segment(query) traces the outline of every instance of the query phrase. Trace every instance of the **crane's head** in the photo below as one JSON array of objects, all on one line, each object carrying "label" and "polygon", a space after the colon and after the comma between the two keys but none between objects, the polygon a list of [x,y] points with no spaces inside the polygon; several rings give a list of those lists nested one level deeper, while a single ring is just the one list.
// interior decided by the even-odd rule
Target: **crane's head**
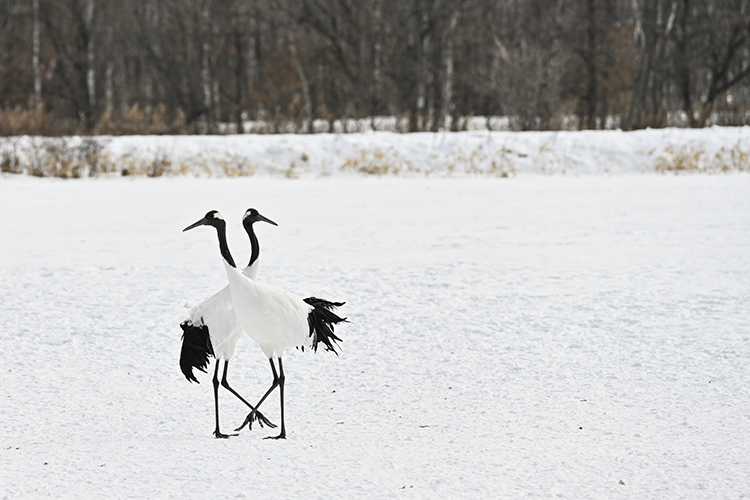
[{"label": "crane's head", "polygon": [[206,225],[218,228],[225,224],[224,218],[219,212],[215,210],[211,210],[203,218],[191,225],[182,230],[184,232],[190,230],[199,226]]},{"label": "crane's head", "polygon": [[260,214],[257,210],[253,208],[249,208],[245,213],[242,220],[244,226],[250,226],[254,223],[260,221],[266,222],[275,226],[278,226],[278,224]]}]

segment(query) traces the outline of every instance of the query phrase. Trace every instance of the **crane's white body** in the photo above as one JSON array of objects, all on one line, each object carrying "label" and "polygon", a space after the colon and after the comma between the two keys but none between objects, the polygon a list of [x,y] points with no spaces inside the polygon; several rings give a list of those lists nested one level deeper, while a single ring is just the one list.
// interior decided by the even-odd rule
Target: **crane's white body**
[{"label": "crane's white body", "polygon": [[[189,313],[189,322],[196,326],[206,325],[208,327],[215,358],[226,360],[231,359],[235,354],[237,343],[245,332],[235,313],[230,289],[228,284],[221,290],[191,309]],[[258,259],[256,259],[251,266],[244,268],[241,272],[247,279],[255,281],[258,273]]]},{"label": "crane's white body", "polygon": [[310,328],[307,317],[314,308],[292,293],[276,287],[265,285],[251,279],[223,259],[228,278],[231,298],[236,317],[244,331],[258,344],[265,355],[270,359],[274,354],[280,358],[287,347],[310,347],[313,340],[310,336]]}]

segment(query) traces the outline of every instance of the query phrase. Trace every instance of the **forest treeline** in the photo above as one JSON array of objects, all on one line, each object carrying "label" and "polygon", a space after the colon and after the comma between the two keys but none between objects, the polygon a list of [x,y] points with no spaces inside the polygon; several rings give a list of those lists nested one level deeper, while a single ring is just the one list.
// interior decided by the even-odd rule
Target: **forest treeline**
[{"label": "forest treeline", "polygon": [[251,122],[259,132],[332,130],[334,121],[369,120],[378,128],[376,117],[391,117],[397,131],[460,130],[471,117],[504,117],[503,126],[516,130],[590,129],[679,126],[736,125],[750,123],[750,0],[127,0],[0,0],[0,134],[71,134],[196,133],[247,132]]}]

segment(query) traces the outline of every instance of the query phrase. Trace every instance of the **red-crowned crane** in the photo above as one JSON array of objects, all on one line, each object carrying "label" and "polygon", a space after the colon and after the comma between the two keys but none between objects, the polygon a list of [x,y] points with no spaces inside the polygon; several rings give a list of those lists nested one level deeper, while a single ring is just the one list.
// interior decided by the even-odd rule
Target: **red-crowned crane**
[{"label": "red-crowned crane", "polygon": [[[216,211],[210,211],[202,219],[187,227],[185,231],[204,225],[213,226],[217,231],[220,251],[228,278],[232,302],[237,318],[247,334],[258,344],[270,363],[273,375],[273,381],[271,386],[250,413],[237,431],[257,418],[258,408],[277,386],[280,394],[281,424],[280,434],[269,438],[276,439],[286,439],[286,432],[284,414],[284,390],[285,378],[282,361],[282,356],[285,349],[291,347],[310,348],[316,351],[319,344],[323,344],[326,350],[336,353],[335,343],[342,341],[333,333],[334,325],[346,321],[331,310],[344,304],[313,297],[304,300],[285,290],[259,283],[250,279],[237,269],[228,247],[226,236],[226,224],[222,216]],[[278,360],[278,372],[273,360],[274,355]]]},{"label": "red-crowned crane", "polygon": [[[218,395],[220,362],[224,359],[224,367],[220,385],[237,397],[251,409],[255,408],[230,386],[227,380],[228,361],[234,356],[237,343],[245,332],[234,311],[229,285],[221,290],[191,309],[189,318],[180,325],[183,331],[183,341],[180,359],[180,367],[187,380],[199,383],[193,372],[193,368],[206,372],[210,356],[216,357],[216,365],[213,380],[216,426],[213,436],[226,439],[229,435],[221,433],[219,423],[219,406]],[[253,281],[257,278],[260,249],[259,243],[253,228],[253,224],[260,221],[275,225],[276,223],[266,218],[253,209],[248,209],[243,217],[243,225],[249,237],[251,246],[251,257],[248,265],[241,272]],[[257,422],[262,426],[277,427],[256,411]]]}]

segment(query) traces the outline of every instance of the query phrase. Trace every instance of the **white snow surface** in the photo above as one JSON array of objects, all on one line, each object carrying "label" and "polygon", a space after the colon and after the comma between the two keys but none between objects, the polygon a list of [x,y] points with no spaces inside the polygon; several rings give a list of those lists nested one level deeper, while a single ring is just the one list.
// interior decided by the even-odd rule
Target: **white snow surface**
[{"label": "white snow surface", "polygon": [[[338,176],[292,180],[265,176],[235,179],[139,178],[65,180],[0,176],[0,499],[159,498],[558,498],[581,499],[748,498],[750,486],[750,175],[676,176],[641,175],[470,177],[448,179]],[[214,440],[211,374],[199,374],[200,385],[188,383],[179,371],[180,327],[189,309],[227,284],[214,233],[180,230],[214,208],[228,219],[229,244],[238,263],[245,263],[250,249],[239,221],[251,205],[280,225],[256,225],[262,249],[259,280],[299,294],[347,302],[340,312],[351,320],[335,331],[343,339],[341,356],[288,350],[285,356],[287,441],[262,440],[276,431],[254,428],[228,440]],[[244,337],[230,366],[229,381],[243,396],[255,401],[271,383],[271,371],[258,346]],[[227,431],[244,421],[246,407],[225,391],[221,392],[222,428]],[[265,415],[278,424],[278,394],[262,405]]]}]

